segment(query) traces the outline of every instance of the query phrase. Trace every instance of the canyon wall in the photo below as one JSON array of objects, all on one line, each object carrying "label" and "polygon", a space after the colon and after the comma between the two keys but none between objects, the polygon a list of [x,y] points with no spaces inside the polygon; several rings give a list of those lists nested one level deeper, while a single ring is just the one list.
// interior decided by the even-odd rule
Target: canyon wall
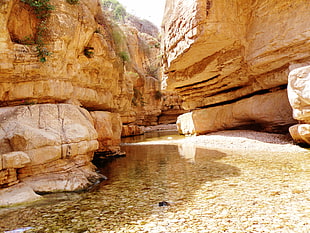
[{"label": "canyon wall", "polygon": [[[53,54],[46,57],[46,62],[40,62],[37,51],[37,43],[32,44],[31,38],[38,34],[38,20],[30,6],[18,0],[2,2],[0,11],[1,25],[1,47],[0,62],[1,66],[0,87],[0,100],[1,106],[19,105],[24,102],[31,103],[53,103],[64,102],[70,99],[78,100],[84,108],[115,111],[130,106],[130,91],[120,91],[126,87],[126,83],[122,70],[122,63],[115,52],[111,33],[97,0],[81,1],[74,6],[65,1],[57,1],[51,0],[50,3],[55,9],[51,11],[50,17],[46,20],[44,42],[44,48]],[[128,98],[119,99],[123,94]]]},{"label": "canyon wall", "polygon": [[[119,146],[122,132],[127,136],[143,133],[142,125],[158,125],[158,118],[161,113],[163,96],[160,90],[159,49],[158,32],[155,27],[134,17],[127,22],[115,22],[108,11],[103,8],[99,0],[81,0],[76,4],[70,4],[70,1],[40,1],[44,8],[29,5],[20,0],[5,0],[0,2],[0,173],[0,206],[37,198],[34,192],[75,191],[85,189],[102,178],[91,163],[95,152],[99,152],[105,155],[122,153]],[[21,198],[20,192],[26,198]]]},{"label": "canyon wall", "polygon": [[[33,8],[19,0],[3,1],[0,6],[0,25],[1,29],[0,44],[0,106],[14,106],[22,104],[59,103],[69,102],[77,104],[89,110],[100,110],[120,113],[124,123],[144,124],[148,125],[157,124],[157,118],[161,113],[160,80],[159,74],[160,46],[157,36],[158,32],[155,26],[139,23],[144,21],[132,16],[129,21],[120,23],[113,20],[108,12],[104,11],[98,0],[81,0],[76,4],[72,5],[65,1],[49,0],[53,9],[42,27]],[[38,52],[38,39],[43,41],[42,49]],[[49,55],[40,56],[40,52],[47,52]],[[45,35],[38,38],[41,33]]]},{"label": "canyon wall", "polygon": [[[240,106],[239,101],[253,97],[262,98],[266,95],[278,99],[282,96],[283,103],[272,107],[279,108],[279,112],[287,111],[286,118],[281,121],[281,128],[286,124],[286,128],[294,123],[287,97],[283,97],[281,90],[286,90],[288,74],[294,68],[310,64],[310,54],[309,50],[310,40],[310,22],[305,19],[309,16],[310,2],[306,0],[288,1],[249,1],[243,0],[233,1],[193,0],[187,1],[174,0],[167,1],[163,26],[162,48],[164,53],[164,80],[163,87],[169,90],[175,90],[183,99],[183,107],[190,110],[202,108],[205,113],[211,114],[217,106],[226,106],[225,109]],[[211,127],[208,131],[219,130],[232,127],[231,118],[225,119],[226,114],[218,114],[216,121],[222,122],[220,127]],[[273,120],[273,112],[268,119],[268,115],[263,118],[268,127],[261,125],[264,129],[273,129],[278,125]],[[261,111],[270,109],[267,101],[264,105],[256,106]],[[249,120],[255,122],[256,118],[248,119],[244,121],[245,126],[249,124]],[[271,100],[269,105],[277,101]],[[277,118],[284,117],[280,113]],[[246,107],[252,109],[252,104]],[[180,125],[183,120],[179,119]]]}]

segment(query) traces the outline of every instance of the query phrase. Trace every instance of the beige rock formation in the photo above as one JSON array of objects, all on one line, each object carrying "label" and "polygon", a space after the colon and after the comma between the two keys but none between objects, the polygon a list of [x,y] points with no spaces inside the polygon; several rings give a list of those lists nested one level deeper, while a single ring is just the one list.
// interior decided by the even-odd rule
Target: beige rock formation
[{"label": "beige rock formation", "polygon": [[69,191],[80,190],[85,188],[100,178],[91,162],[93,157],[93,153],[98,149],[97,133],[94,127],[92,119],[89,113],[84,109],[73,105],[65,104],[44,104],[42,105],[32,105],[0,108],[0,124],[1,134],[0,138],[1,144],[0,151],[0,155],[2,163],[0,168],[0,187],[4,187],[11,186],[19,182],[27,183],[33,190],[38,192]]},{"label": "beige rock formation", "polygon": [[99,147],[97,151],[101,152],[105,152],[107,154],[116,154],[120,152],[120,147],[122,128],[122,123],[121,119],[120,114],[100,111],[95,111],[90,113],[94,121],[94,126],[98,134],[98,137]]},{"label": "beige rock formation", "polygon": [[179,116],[177,123],[180,134],[192,134],[199,135],[215,131],[218,131],[228,129],[235,129],[246,126],[252,128],[252,129],[276,132],[280,131],[287,130],[289,126],[297,122],[292,117],[292,111],[289,107],[289,103],[287,98],[287,94],[285,90],[283,90],[276,92],[263,95],[257,95],[247,99],[241,100],[235,103],[193,111]]},{"label": "beige rock formation", "polygon": [[139,126],[134,124],[126,124],[128,125],[123,125],[122,132],[122,137],[125,137],[137,135],[141,135],[145,133],[145,130],[143,126]]},{"label": "beige rock formation", "polygon": [[[105,110],[119,110],[131,104],[131,91],[126,89],[126,80],[124,79],[122,62],[115,51],[111,28],[103,14],[98,0],[81,0],[77,5],[72,5],[65,1],[50,0],[50,3],[55,7],[47,21],[44,43],[52,55],[48,56],[45,63],[40,62],[37,56],[36,45],[27,45],[27,41],[34,37],[37,32],[36,26],[38,23],[31,7],[18,0],[2,1],[0,9],[1,32],[0,37],[0,106],[17,105],[27,102],[27,103],[64,102],[69,99],[77,99],[85,108]],[[121,105],[118,98],[121,94],[128,97],[123,99]]]},{"label": "beige rock formation", "polygon": [[[126,114],[121,114],[124,116],[131,116],[132,121],[122,121],[126,124],[129,123],[133,123],[137,125],[158,125],[158,117],[161,113],[161,109],[162,105],[160,92],[160,72],[159,68],[160,64],[160,59],[159,55],[160,49],[159,42],[157,38],[145,33],[139,31],[133,26],[126,24],[121,27],[124,33],[126,41],[126,51],[128,51],[129,59],[125,66],[126,68],[126,74],[131,80],[132,84],[133,96],[131,102],[131,106],[132,110]],[[126,118],[130,120],[130,117]]]},{"label": "beige rock formation", "polygon": [[[19,0],[5,0],[0,3],[0,146],[0,188],[15,187],[20,182],[38,192],[70,191],[84,189],[100,178],[91,162],[95,151],[118,153],[122,127],[122,121],[126,124],[131,124],[141,130],[137,124],[157,124],[158,116],[161,112],[161,99],[155,95],[159,90],[158,66],[159,62],[159,44],[156,31],[146,22],[141,24],[132,17],[130,25],[120,26],[110,20],[108,12],[103,12],[98,0],[80,0],[78,4],[72,5],[67,1],[49,0],[54,7],[45,25],[42,48],[51,52],[52,56],[46,56],[46,62],[41,62],[37,49],[40,21],[36,15],[33,8]],[[127,131],[130,135],[142,133],[135,130]]]},{"label": "beige rock formation", "polygon": [[301,123],[293,126],[289,128],[290,133],[293,138],[297,143],[301,143],[310,144],[310,66],[307,66],[295,69],[290,72],[288,82],[288,95],[290,103],[293,109],[293,117]]},{"label": "beige rock formation", "polygon": [[158,30],[148,22],[132,16],[128,18],[128,22],[118,25],[110,19],[108,12],[103,12],[99,0],[80,0],[78,4],[72,5],[65,1],[50,0],[50,4],[55,7],[47,21],[45,35],[43,39],[45,48],[53,54],[46,57],[47,61],[43,63],[39,61],[35,41],[40,21],[36,16],[32,8],[19,0],[1,2],[0,13],[1,28],[0,39],[0,106],[8,106],[24,104],[49,103],[61,103],[73,100],[88,109],[109,111],[121,113],[123,123],[147,124],[152,125],[157,124],[158,116],[161,112],[161,101],[155,97],[159,91],[160,85],[158,68],[160,59],[160,46],[157,36]]},{"label": "beige rock formation", "polygon": [[187,111],[182,108],[182,99],[174,92],[168,91],[164,91],[162,94],[162,112],[160,116],[159,115],[158,123],[161,124],[172,124],[176,123],[177,119],[178,116],[183,114]]},{"label": "beige rock formation", "polygon": [[202,107],[206,108],[235,102],[241,99],[274,91],[278,89],[285,89],[287,84],[287,77],[292,65],[310,61],[309,45],[310,33],[310,22],[304,19],[309,16],[310,2],[306,0],[300,0],[292,2],[287,0],[281,1],[247,1],[243,0],[233,1],[193,0],[189,1],[173,0],[167,2],[165,16],[163,24],[163,41],[165,84],[166,90],[176,90],[183,100],[183,106],[190,110]]},{"label": "beige rock formation", "polygon": [[306,66],[304,67],[298,68],[291,71],[288,78],[288,95],[290,103],[293,109],[293,116],[295,119],[305,123],[310,123],[310,66]]}]

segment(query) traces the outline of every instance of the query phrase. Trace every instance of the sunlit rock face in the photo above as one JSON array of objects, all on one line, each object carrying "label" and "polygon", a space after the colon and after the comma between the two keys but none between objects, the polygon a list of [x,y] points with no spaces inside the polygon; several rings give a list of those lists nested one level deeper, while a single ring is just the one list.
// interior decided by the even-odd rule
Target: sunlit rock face
[{"label": "sunlit rock face", "polygon": [[126,78],[131,81],[130,85],[132,85],[131,112],[127,108],[125,113],[121,113],[123,122],[125,124],[133,124],[142,126],[145,125],[158,125],[158,117],[161,113],[161,109],[162,105],[160,93],[160,59],[159,55],[160,51],[160,44],[157,38],[150,34],[139,31],[135,26],[139,25],[139,21],[138,18],[135,25],[132,21],[126,24],[121,26],[124,36],[125,48],[122,50],[127,52],[129,56],[128,61],[125,62]]},{"label": "sunlit rock face", "polygon": [[[38,20],[30,7],[18,0],[2,2],[0,6],[0,67],[1,71],[0,80],[0,106],[19,105],[24,100],[35,103],[47,103],[63,102],[69,99],[77,99],[84,106],[91,109],[110,110],[120,109],[130,106],[131,93],[126,88],[126,81],[123,74],[123,68],[121,60],[115,52],[111,30],[97,0],[86,1],[82,0],[77,5],[72,5],[65,1],[50,0],[50,4],[55,7],[47,21],[44,39],[45,47],[53,54],[46,57],[46,62],[40,62],[36,50],[36,45],[29,43],[37,32]],[[118,97],[121,93],[127,97],[120,104]]]},{"label": "sunlit rock face", "polygon": [[279,89],[286,89],[287,79],[291,66],[300,63],[309,63],[310,59],[309,47],[310,43],[310,22],[304,19],[309,16],[310,2],[305,0],[292,1],[249,1],[243,0],[233,1],[193,0],[187,1],[173,0],[167,1],[163,26],[163,42],[165,82],[163,86],[170,90],[176,90],[183,100],[183,106],[187,109],[205,108],[235,103],[239,100],[248,98],[253,96],[274,93]]},{"label": "sunlit rock face", "polygon": [[88,112],[84,109],[73,105],[65,104],[45,104],[41,105],[34,105],[10,107],[0,109],[0,143],[1,141],[0,154],[2,164],[0,164],[0,187],[5,188],[21,182],[25,183],[37,192],[72,191],[80,190],[84,189],[100,178],[95,171],[95,167],[91,163],[94,153],[98,148],[98,135],[94,127],[92,118]]},{"label": "sunlit rock face", "polygon": [[287,94],[285,90],[281,90],[276,92],[263,95],[256,95],[250,98],[244,99],[232,104],[223,105],[194,111],[184,114],[178,117],[177,125],[180,133],[183,134],[192,134],[199,135],[227,129],[236,129],[245,127],[256,130],[272,132],[278,132],[287,131],[290,125],[291,125],[297,122],[292,118],[292,111],[287,98]]},{"label": "sunlit rock face", "polygon": [[301,123],[290,127],[290,133],[296,142],[310,144],[310,66],[306,66],[304,67],[298,68],[291,71],[289,76],[288,83],[288,94],[290,103],[293,109],[293,117]]}]

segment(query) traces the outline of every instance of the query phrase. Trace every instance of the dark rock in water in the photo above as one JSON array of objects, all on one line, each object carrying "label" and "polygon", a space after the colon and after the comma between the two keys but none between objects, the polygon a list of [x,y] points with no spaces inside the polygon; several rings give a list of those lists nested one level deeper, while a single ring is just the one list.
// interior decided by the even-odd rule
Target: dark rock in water
[{"label": "dark rock in water", "polygon": [[159,201],[159,205],[160,207],[165,206],[170,206],[170,204],[168,202],[164,201],[160,202]]}]

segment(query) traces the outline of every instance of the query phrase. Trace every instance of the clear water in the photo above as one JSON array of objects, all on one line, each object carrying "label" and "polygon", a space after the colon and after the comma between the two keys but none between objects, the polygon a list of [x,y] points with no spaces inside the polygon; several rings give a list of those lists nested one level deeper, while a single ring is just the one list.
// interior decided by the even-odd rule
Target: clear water
[{"label": "clear water", "polygon": [[[178,223],[177,227],[193,227],[187,232],[198,232],[204,217],[210,215],[211,208],[219,205],[215,202],[217,197],[225,193],[228,188],[231,190],[244,183],[247,177],[242,178],[242,174],[251,173],[253,165],[250,160],[243,162],[244,158],[238,158],[231,160],[232,155],[228,155],[218,151],[199,148],[194,148],[194,154],[182,153],[182,146],[165,144],[157,145],[144,143],[149,141],[177,139],[181,137],[170,132],[148,135],[142,137],[125,139],[122,148],[128,156],[100,164],[100,171],[109,179],[96,186],[91,192],[79,193],[63,193],[46,195],[44,200],[25,206],[0,209],[0,231],[21,230],[17,232],[186,232],[177,228],[168,228]],[[195,204],[196,210],[190,210],[190,216],[199,216],[198,220],[186,223],[182,220],[169,221],[165,222],[172,214],[175,218],[188,211],[188,207],[197,202],[198,194],[203,196],[202,201],[203,207]],[[235,200],[227,198],[219,201],[222,206],[227,201],[233,204]],[[278,168],[267,168],[268,172],[275,173]],[[235,191],[241,193],[245,186]],[[291,182],[295,182],[296,177],[292,176]],[[219,210],[214,210],[213,216]],[[211,230],[202,232],[216,232]],[[309,157],[304,157],[305,162]],[[300,166],[299,161],[297,165],[292,167]],[[162,229],[164,221],[166,225]],[[27,231],[22,230],[28,227]]]}]

